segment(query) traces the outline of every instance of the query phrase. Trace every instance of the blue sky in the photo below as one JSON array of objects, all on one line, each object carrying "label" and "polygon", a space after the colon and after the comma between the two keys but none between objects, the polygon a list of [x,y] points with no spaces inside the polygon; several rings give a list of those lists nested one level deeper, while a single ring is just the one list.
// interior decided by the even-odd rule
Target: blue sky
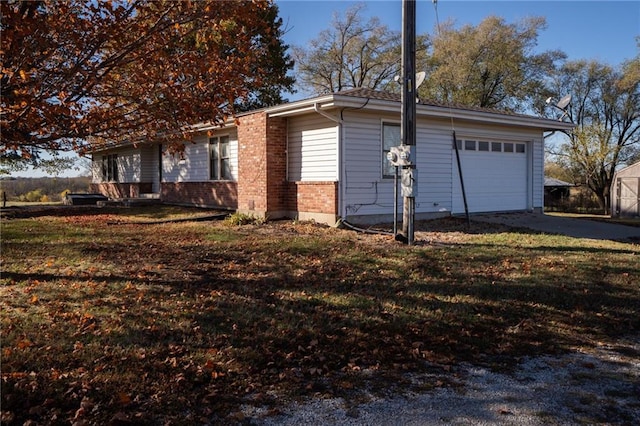
[{"label": "blue sky", "polygon": [[[476,25],[489,15],[501,16],[511,23],[529,16],[544,16],[547,20],[547,29],[541,33],[538,39],[538,47],[541,51],[559,49],[568,54],[569,59],[596,59],[615,66],[635,56],[638,52],[635,38],[640,34],[640,1],[535,1],[439,0],[437,4],[438,18],[441,23],[451,18],[460,26],[467,24]],[[343,15],[344,11],[358,2],[343,0],[275,0],[279,7],[281,16],[288,30],[284,37],[286,44],[304,46],[330,25],[335,12]],[[400,32],[402,0],[366,0],[365,17],[376,16],[386,25]],[[417,33],[433,32],[436,23],[435,7],[432,0],[417,0]],[[23,176],[43,176],[42,171],[14,173]],[[77,176],[79,171],[69,170],[60,176]],[[299,99],[301,94],[288,95],[289,100]]]},{"label": "blue sky", "polygon": [[[540,51],[560,49],[565,52],[570,60],[585,59],[596,59],[614,66],[636,56],[638,51],[635,38],[640,34],[640,1],[536,1],[438,0],[437,5],[437,14],[441,23],[451,19],[459,26],[467,24],[476,25],[489,15],[500,16],[510,23],[532,16],[544,16],[547,21],[547,28],[538,36],[538,47]],[[284,37],[287,44],[305,46],[323,30],[330,26],[334,13],[344,16],[344,11],[358,2],[342,0],[276,0],[287,31]],[[365,17],[376,16],[391,29],[401,31],[401,0],[368,0],[363,2],[366,6]],[[433,33],[436,23],[436,8],[431,0],[417,0],[417,33]]]}]

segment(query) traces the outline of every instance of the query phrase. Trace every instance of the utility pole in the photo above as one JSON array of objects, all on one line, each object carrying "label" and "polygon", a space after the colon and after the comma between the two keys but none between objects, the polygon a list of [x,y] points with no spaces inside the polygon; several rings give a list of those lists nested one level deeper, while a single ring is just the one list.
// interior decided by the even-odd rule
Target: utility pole
[{"label": "utility pole", "polygon": [[414,238],[415,198],[417,194],[416,147],[416,106],[417,96],[415,80],[416,76],[416,0],[403,0],[402,13],[402,48],[401,57],[402,61],[401,70],[402,81],[401,110],[401,142],[403,149],[408,155],[408,161],[402,166],[401,185],[403,200],[403,216],[402,233],[406,238],[409,245],[413,244]]}]

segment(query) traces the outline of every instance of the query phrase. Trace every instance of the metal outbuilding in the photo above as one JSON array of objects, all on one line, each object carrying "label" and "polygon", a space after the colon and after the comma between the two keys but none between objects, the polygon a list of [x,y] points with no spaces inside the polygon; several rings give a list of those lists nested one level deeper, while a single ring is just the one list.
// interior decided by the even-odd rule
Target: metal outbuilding
[{"label": "metal outbuilding", "polygon": [[611,213],[613,217],[636,217],[640,216],[640,161],[636,163],[617,171],[614,175],[611,188]]}]

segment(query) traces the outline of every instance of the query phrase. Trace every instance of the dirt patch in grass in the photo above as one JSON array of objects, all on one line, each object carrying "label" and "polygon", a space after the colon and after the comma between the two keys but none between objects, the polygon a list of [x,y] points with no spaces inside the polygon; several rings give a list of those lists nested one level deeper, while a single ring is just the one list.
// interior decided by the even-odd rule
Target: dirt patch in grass
[{"label": "dirt patch in grass", "polygon": [[640,326],[639,245],[516,232],[500,225],[477,224],[468,231],[465,221],[446,219],[418,224],[415,246],[407,247],[387,236],[364,234],[307,223],[283,221],[232,228],[221,221],[139,224],[132,220],[179,217],[181,213],[146,210],[75,210],[2,220],[2,411],[12,423],[127,422],[142,424],[238,421],[242,405],[253,404],[277,410],[281,401],[299,396],[354,397],[362,390],[386,392],[406,386],[406,372],[420,373],[434,366],[449,368],[465,361],[497,370],[507,370],[525,356],[562,353],[638,332]]}]

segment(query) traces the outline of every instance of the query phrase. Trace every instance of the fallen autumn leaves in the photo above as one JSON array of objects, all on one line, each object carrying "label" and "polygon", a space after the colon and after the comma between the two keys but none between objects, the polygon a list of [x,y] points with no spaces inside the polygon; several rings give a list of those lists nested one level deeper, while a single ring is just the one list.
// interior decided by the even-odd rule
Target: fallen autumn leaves
[{"label": "fallen autumn leaves", "polygon": [[[497,226],[476,225],[468,232],[460,221],[449,219],[421,224],[416,247],[405,247],[390,238],[289,221],[230,228],[221,221],[144,225],[129,223],[146,213],[132,210],[96,211],[11,219],[2,221],[2,422],[20,424],[30,420],[45,424],[204,423],[237,419],[241,404],[267,405],[276,410],[281,399],[298,395],[353,396],[364,387],[384,392],[409,385],[403,374],[469,361],[504,369],[524,355],[558,352],[639,330],[640,295],[637,245],[514,232]],[[446,386],[443,382],[421,384],[425,387]]]}]

